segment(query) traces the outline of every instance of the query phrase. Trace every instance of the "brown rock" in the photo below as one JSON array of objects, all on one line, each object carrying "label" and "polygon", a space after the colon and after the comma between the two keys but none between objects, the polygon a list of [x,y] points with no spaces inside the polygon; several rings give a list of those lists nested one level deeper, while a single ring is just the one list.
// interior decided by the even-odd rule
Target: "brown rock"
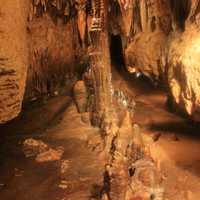
[{"label": "brown rock", "polygon": [[122,123],[122,124],[119,130],[116,142],[116,146],[118,153],[119,151],[121,155],[124,156],[126,155],[127,149],[130,143],[131,144],[132,144],[134,135],[132,127],[132,121],[131,123],[130,113],[127,111]]},{"label": "brown rock", "polygon": [[154,134],[152,138],[154,142],[157,142],[160,138],[162,135],[161,133],[158,133]]},{"label": "brown rock", "polygon": [[77,106],[77,108],[80,113],[86,112],[87,107],[87,103],[88,99],[87,89],[85,85],[84,81],[77,81],[77,83],[75,85],[73,90],[75,102]]},{"label": "brown rock", "polygon": [[30,139],[26,139],[23,143],[23,151],[26,157],[30,157],[35,156],[40,153],[42,153],[48,150],[49,149],[48,145],[43,142],[44,141],[34,139],[32,138],[28,138]]},{"label": "brown rock", "polygon": [[179,141],[179,138],[174,134],[172,134],[171,139],[174,141]]},{"label": "brown rock", "polygon": [[[58,147],[57,149],[53,149],[51,148],[46,144],[42,141],[41,140],[37,140],[30,138],[31,139],[26,139],[23,144],[23,150],[26,157],[35,157],[35,161],[38,162],[42,162],[55,161],[60,160],[64,152],[64,151],[63,147]],[[61,166],[62,172],[65,168],[66,170],[66,162],[62,162]]]},{"label": "brown rock", "polygon": [[65,151],[61,148],[57,150],[55,150],[50,148],[49,150],[44,152],[37,155],[35,159],[37,163],[38,161],[39,163],[43,162],[56,161],[60,160],[64,152]]},{"label": "brown rock", "polygon": [[82,122],[84,122],[86,124],[90,125],[91,124],[90,117],[90,113],[88,112],[83,113],[81,114],[81,118]]},{"label": "brown rock", "polygon": [[22,102],[25,88],[25,84],[27,72],[28,60],[28,43],[26,39],[26,32],[28,4],[27,0],[18,0],[14,2],[11,0],[1,0],[0,3],[0,123],[3,123],[7,121],[12,119],[18,115],[21,110]]},{"label": "brown rock", "polygon": [[69,167],[69,162],[71,161],[68,160],[63,160],[61,161],[60,172],[61,174],[65,174],[68,170],[70,166]]},{"label": "brown rock", "polygon": [[200,69],[199,47],[200,39],[199,41],[200,34],[194,26],[190,25],[186,31],[182,34],[176,34],[171,41],[169,51],[169,55],[168,60],[169,64],[168,75],[168,82],[173,100],[180,110],[186,113],[190,116],[196,121],[200,121],[200,87],[199,78],[200,74],[199,67]]}]

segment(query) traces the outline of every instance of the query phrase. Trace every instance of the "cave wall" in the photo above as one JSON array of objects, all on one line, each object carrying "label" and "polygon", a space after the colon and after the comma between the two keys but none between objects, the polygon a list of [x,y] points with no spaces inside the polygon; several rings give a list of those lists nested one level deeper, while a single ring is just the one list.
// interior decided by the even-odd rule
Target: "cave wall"
[{"label": "cave wall", "polygon": [[126,62],[127,67],[131,67],[135,68],[139,71],[141,71],[146,75],[157,80],[159,79],[162,71],[163,54],[165,54],[165,45],[169,34],[172,28],[171,20],[171,16],[169,8],[169,0],[143,0],[141,1],[134,1],[135,4],[133,12],[134,16],[132,24],[132,29],[130,35],[130,41],[127,46],[125,50]]},{"label": "cave wall", "polygon": [[200,4],[200,0],[193,0],[195,1],[187,0],[172,1],[158,0],[154,1],[152,0],[135,1],[140,4],[136,7],[140,10],[134,12],[139,15],[136,21],[133,18],[133,27],[136,27],[130,36],[130,42],[125,49],[126,64],[128,69],[134,68],[136,71],[140,71],[155,81],[161,81],[163,85],[165,85],[167,92],[174,107],[180,112],[184,113],[196,121],[200,121],[200,98],[199,91],[200,87],[199,78],[199,72],[200,68],[199,63],[199,39],[200,41],[199,27],[200,17],[199,19]]},{"label": "cave wall", "polygon": [[1,0],[0,3],[0,123],[2,123],[17,116],[21,109],[24,92],[27,68],[28,64],[28,56],[27,33],[27,21],[28,5],[26,0],[16,0],[14,4],[12,0]]},{"label": "cave wall", "polygon": [[[38,0],[30,1],[21,1],[17,0],[15,4],[10,0],[6,1],[2,0],[0,11],[0,101],[0,123],[7,121],[17,116],[21,109],[22,101],[28,101],[39,98],[44,95],[51,95],[58,91],[62,86],[70,85],[81,70],[80,63],[84,64],[83,55],[87,57],[87,49],[88,45],[91,41],[88,35],[88,30],[92,23],[91,10],[95,10],[95,6],[84,0],[76,1],[42,1]],[[160,0],[117,0],[115,1],[109,1],[108,9],[108,34],[121,35],[127,69],[133,68],[137,71],[141,71],[155,81],[160,81],[165,85],[170,96],[173,102],[180,110],[189,115],[195,120],[199,120],[200,104],[199,85],[199,45],[200,0],[180,0],[176,1]]]},{"label": "cave wall", "polygon": [[28,34],[29,42],[29,62],[27,82],[26,89],[25,97],[25,101],[33,99],[39,98],[44,95],[52,95],[56,92],[70,80],[73,79],[75,72],[75,49],[74,45],[75,41],[74,32],[74,24],[72,20],[66,23],[63,22],[63,19],[58,18],[57,22],[53,21],[49,14],[45,13],[42,17],[36,17],[31,21],[29,23],[29,30]]},{"label": "cave wall", "polygon": [[200,41],[200,33],[199,24],[200,20],[199,17],[200,5],[200,1],[189,1],[189,0],[185,2],[187,13],[184,23],[184,29],[179,26],[176,26],[174,32],[172,32],[169,39],[168,50],[166,73],[167,79],[167,83],[169,87],[169,90],[172,100],[177,108],[178,107],[180,111],[185,113],[191,117],[194,121],[200,121],[200,84],[199,80],[200,74],[200,47],[199,49]]},{"label": "cave wall", "polygon": [[28,19],[29,64],[27,81],[24,102],[41,98],[45,96],[51,96],[63,93],[63,92],[67,93],[71,88],[79,73],[80,61],[82,54],[82,50],[80,42],[80,36],[78,31],[77,6],[74,1],[59,0],[53,1],[49,0],[45,1],[38,0],[30,1],[30,7]]},{"label": "cave wall", "polygon": [[83,49],[81,49],[77,22],[76,10],[74,1],[50,1],[30,0],[4,1],[0,1],[0,124],[17,117],[22,108],[22,104],[46,96],[58,95],[64,87],[64,94],[70,91],[74,82],[78,77],[82,66],[81,61],[83,53]]}]

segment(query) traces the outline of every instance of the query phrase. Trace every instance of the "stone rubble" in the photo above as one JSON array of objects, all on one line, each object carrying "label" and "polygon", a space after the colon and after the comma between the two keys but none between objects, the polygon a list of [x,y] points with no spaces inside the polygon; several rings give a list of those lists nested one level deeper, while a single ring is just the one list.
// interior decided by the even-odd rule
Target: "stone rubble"
[{"label": "stone rubble", "polygon": [[32,138],[28,138],[30,139],[26,139],[23,143],[23,151],[25,155],[25,157],[29,158],[30,157],[34,157],[36,162],[40,163],[42,162],[57,161],[61,159],[64,152],[64,148],[62,147],[58,147],[55,149],[51,148],[46,144],[43,141],[34,139]]},{"label": "stone rubble", "polygon": [[20,177],[23,176],[24,171],[17,168],[15,168],[14,171],[16,177]]},{"label": "stone rubble", "polygon": [[61,174],[65,174],[68,170],[70,166],[69,163],[71,162],[68,160],[63,160],[61,161],[60,172]]},{"label": "stone rubble", "polygon": [[64,152],[63,148],[59,148],[55,150],[55,149],[50,148],[50,149],[37,155],[35,159],[35,161],[39,163],[43,162],[56,161],[60,160],[61,159]]},{"label": "stone rubble", "polygon": [[67,189],[68,187],[68,181],[64,180],[61,180],[61,181],[58,186],[59,188],[63,189]]},{"label": "stone rubble", "polygon": [[49,146],[40,140],[36,140],[32,138],[28,138],[30,139],[26,139],[23,143],[23,151],[26,157],[31,157],[35,156],[40,153],[47,151],[49,147],[47,147]]}]

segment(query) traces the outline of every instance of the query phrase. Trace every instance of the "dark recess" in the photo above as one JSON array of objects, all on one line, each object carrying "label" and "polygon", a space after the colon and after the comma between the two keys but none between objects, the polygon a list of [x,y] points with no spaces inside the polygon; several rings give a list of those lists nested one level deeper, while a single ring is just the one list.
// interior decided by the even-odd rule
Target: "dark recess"
[{"label": "dark recess", "polygon": [[111,63],[112,65],[116,66],[117,69],[120,70],[124,68],[125,64],[123,52],[123,50],[121,36],[119,35],[114,35],[112,34],[110,38],[110,47]]},{"label": "dark recess", "polygon": [[173,15],[176,22],[176,23],[181,30],[184,31],[185,29],[185,22],[189,15],[191,7],[191,0],[170,0],[170,4]]}]

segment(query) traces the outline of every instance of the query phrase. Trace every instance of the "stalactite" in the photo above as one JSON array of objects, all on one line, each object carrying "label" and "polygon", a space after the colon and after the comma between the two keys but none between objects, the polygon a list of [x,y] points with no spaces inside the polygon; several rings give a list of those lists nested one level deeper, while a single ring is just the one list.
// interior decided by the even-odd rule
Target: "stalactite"
[{"label": "stalactite", "polygon": [[86,28],[86,22],[87,24],[86,15],[86,1],[84,0],[79,2],[77,7],[78,13],[78,27],[80,35],[80,37],[82,41],[83,45],[84,43]]},{"label": "stalactite", "polygon": [[147,30],[147,16],[148,18],[147,14],[147,10],[146,1],[145,0],[141,0],[140,5],[140,14],[141,20],[142,30],[145,31]]},{"label": "stalactite", "polygon": [[133,22],[133,0],[118,0],[120,7],[122,15],[124,27],[125,27],[125,35],[128,36],[130,35],[131,27],[131,26]]},{"label": "stalactite", "polygon": [[31,6],[31,8],[29,14],[29,20],[32,21],[33,17],[36,16],[38,17],[43,15],[43,14],[47,12],[51,12],[51,8],[54,8],[54,12],[56,9],[56,15],[60,17],[71,17],[69,16],[73,14],[71,13],[75,13],[71,10],[75,9],[75,6],[77,1],[73,0],[33,0]]}]

